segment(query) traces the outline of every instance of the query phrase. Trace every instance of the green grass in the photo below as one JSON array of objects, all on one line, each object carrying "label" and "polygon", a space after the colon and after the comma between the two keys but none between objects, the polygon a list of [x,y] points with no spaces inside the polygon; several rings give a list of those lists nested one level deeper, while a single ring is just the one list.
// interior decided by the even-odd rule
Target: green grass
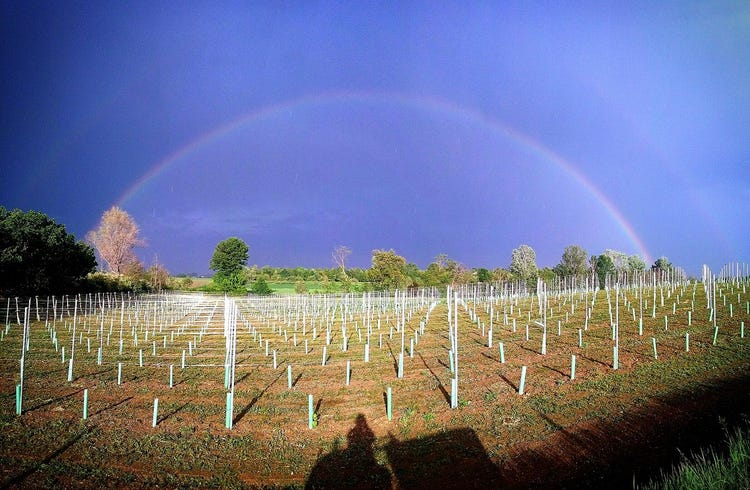
[{"label": "green grass", "polygon": [[[309,294],[340,293],[344,292],[342,288],[342,283],[333,281],[326,283],[322,281],[303,281],[306,287],[306,292]],[[274,294],[283,295],[296,294],[296,285],[298,281],[267,281],[268,286],[273,290]],[[210,289],[213,283],[211,278],[199,277],[191,277],[192,284],[186,290],[206,290]],[[252,281],[247,284],[249,288],[253,283]]]},{"label": "green grass", "polygon": [[[343,292],[341,288],[342,284],[337,282],[333,282],[325,283],[321,281],[303,281],[306,287],[308,293],[323,293],[327,292],[332,293],[338,293]],[[269,281],[268,284],[271,289],[273,289],[274,293],[283,295],[288,294],[296,294],[296,287],[297,281],[281,282],[275,282]]]},{"label": "green grass", "polygon": [[727,435],[727,454],[720,454],[712,449],[704,449],[688,457],[684,457],[683,461],[670,472],[662,475],[660,479],[651,482],[642,488],[647,489],[729,489],[750,488],[750,426],[736,428],[733,433]]}]

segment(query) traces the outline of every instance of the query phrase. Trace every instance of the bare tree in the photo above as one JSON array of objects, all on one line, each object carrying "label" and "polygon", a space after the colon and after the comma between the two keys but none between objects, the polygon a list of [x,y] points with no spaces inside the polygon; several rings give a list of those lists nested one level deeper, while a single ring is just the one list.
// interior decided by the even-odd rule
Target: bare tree
[{"label": "bare tree", "polygon": [[109,270],[121,275],[134,265],[139,262],[134,252],[134,248],[145,245],[145,241],[139,236],[140,231],[138,226],[131,216],[125,211],[116,206],[110,209],[103,214],[97,229],[88,233],[86,237],[88,242],[95,247],[99,255],[106,263]]},{"label": "bare tree", "polygon": [[339,245],[333,250],[332,257],[334,262],[341,270],[344,275],[346,274],[345,269],[345,262],[347,257],[351,254],[351,250],[347,246]]},{"label": "bare tree", "polygon": [[169,280],[169,273],[165,267],[158,262],[158,257],[155,257],[154,262],[148,270],[148,279],[152,289],[160,292],[167,284]]}]

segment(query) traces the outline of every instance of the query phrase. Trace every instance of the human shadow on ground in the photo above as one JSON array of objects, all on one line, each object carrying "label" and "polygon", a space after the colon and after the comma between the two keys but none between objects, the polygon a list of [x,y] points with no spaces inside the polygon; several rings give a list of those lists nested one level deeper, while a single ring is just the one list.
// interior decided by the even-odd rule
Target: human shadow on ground
[{"label": "human shadow on ground", "polygon": [[310,489],[335,488],[363,488],[367,489],[402,488],[491,488],[500,482],[500,473],[496,465],[491,461],[479,439],[472,429],[459,429],[410,440],[401,441],[389,434],[389,441],[379,450],[381,455],[387,457],[391,470],[378,462],[375,456],[375,437],[364,416],[359,414],[353,427],[347,435],[347,448],[336,448],[328,454],[319,459],[308,478],[305,488]]},{"label": "human shadow on ground", "polygon": [[476,488],[498,488],[502,482],[499,468],[493,463],[475,432],[470,428],[460,428],[409,440],[401,441],[389,434],[390,440],[384,447],[392,470],[395,487],[412,489],[421,488],[459,488],[463,489]]},{"label": "human shadow on ground", "polygon": [[364,489],[391,489],[390,473],[386,468],[378,464],[374,455],[373,445],[375,441],[375,436],[367,423],[364,415],[359,414],[356,419],[355,426],[347,433],[347,447],[343,449],[335,447],[330,453],[319,459],[309,476],[305,486],[306,489],[353,488]]},{"label": "human shadow on ground", "polygon": [[461,428],[401,441],[390,435],[376,443],[363,415],[358,415],[355,427],[350,431],[348,448],[336,448],[318,461],[308,479],[306,488],[504,488],[517,489],[540,488],[630,488],[647,483],[697,449],[710,446],[719,454],[726,454],[726,436],[736,427],[750,427],[750,375],[742,373],[733,377],[709,380],[663,396],[654,396],[629,409],[612,412],[606,417],[570,424],[563,414],[533,409],[551,431],[548,435],[503,449],[491,458],[472,428]]}]

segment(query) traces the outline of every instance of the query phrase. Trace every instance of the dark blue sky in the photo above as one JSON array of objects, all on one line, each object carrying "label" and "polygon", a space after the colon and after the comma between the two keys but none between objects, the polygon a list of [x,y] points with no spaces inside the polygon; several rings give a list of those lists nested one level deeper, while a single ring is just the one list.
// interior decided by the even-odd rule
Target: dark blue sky
[{"label": "dark blue sky", "polygon": [[392,248],[422,268],[441,252],[471,267],[508,267],[512,249],[524,243],[536,249],[538,266],[556,265],[566,245],[578,244],[594,255],[611,248],[652,260],[663,254],[695,274],[705,262],[716,270],[730,260],[750,261],[750,2],[735,2],[449,2],[12,2],[0,5],[0,137],[3,187],[0,206],[44,211],[82,239],[109,207],[118,203],[134,217],[149,245],[138,253],[148,265],[156,256],[172,272],[205,272],[217,241],[237,235],[250,245],[250,265],[331,267],[331,250],[340,243],[351,247],[350,266],[368,267],[373,248]]}]

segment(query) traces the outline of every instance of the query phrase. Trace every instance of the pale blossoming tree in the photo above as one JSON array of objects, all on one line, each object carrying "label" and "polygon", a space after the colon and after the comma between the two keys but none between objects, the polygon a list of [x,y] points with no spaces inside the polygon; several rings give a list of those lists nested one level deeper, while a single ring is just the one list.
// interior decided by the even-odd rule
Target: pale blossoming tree
[{"label": "pale blossoming tree", "polygon": [[88,233],[86,238],[96,249],[99,255],[106,264],[109,270],[119,275],[124,273],[135,264],[139,262],[133,248],[145,245],[145,241],[140,236],[140,230],[133,218],[125,211],[116,206],[110,209],[103,214],[97,229]]}]

